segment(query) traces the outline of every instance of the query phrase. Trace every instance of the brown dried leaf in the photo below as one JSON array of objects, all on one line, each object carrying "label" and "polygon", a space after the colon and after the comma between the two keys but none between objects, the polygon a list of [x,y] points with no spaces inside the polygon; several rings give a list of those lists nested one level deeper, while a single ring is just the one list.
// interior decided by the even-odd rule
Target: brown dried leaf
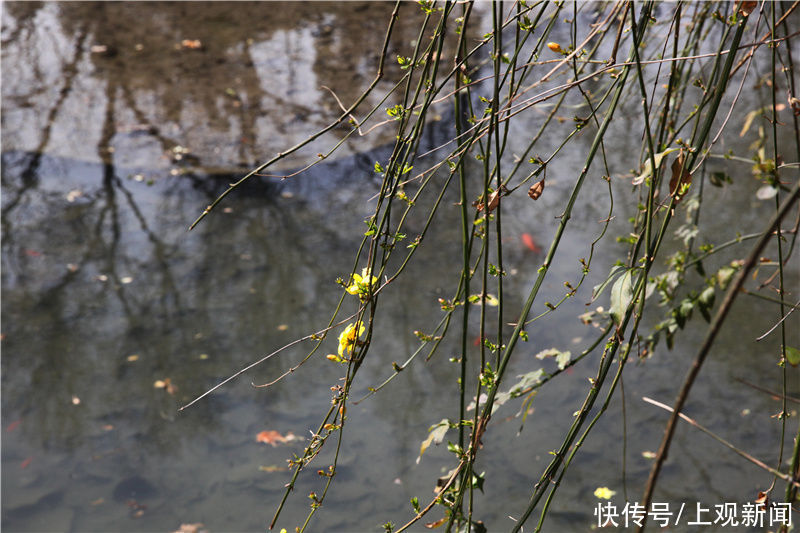
[{"label": "brown dried leaf", "polygon": [[433,529],[437,528],[441,526],[447,522],[447,517],[444,517],[439,520],[429,523],[425,523],[425,527],[429,529]]},{"label": "brown dried leaf", "polygon": [[542,195],[545,185],[545,180],[541,180],[530,187],[528,192],[528,196],[533,200],[537,200]]},{"label": "brown dried leaf", "polygon": [[737,13],[743,16],[749,16],[753,10],[757,7],[758,3],[757,1],[751,0],[746,1],[742,0],[739,4],[737,11]]},{"label": "brown dried leaf", "polygon": [[764,507],[768,506],[769,504],[769,497],[768,493],[761,491],[759,491],[758,495],[755,501],[754,502],[757,506]]},{"label": "brown dried leaf", "polygon": [[799,99],[795,97],[791,96],[787,98],[790,105],[795,115],[800,115],[800,99]]},{"label": "brown dried leaf", "polygon": [[189,49],[201,49],[202,45],[201,41],[197,39],[185,39],[181,41],[181,47]]},{"label": "brown dried leaf", "polygon": [[[488,212],[491,213],[498,206],[500,201],[500,197],[508,192],[505,187],[501,186],[501,188],[497,190],[490,194],[488,204]],[[484,208],[484,202],[480,202],[472,204],[478,207],[478,211],[482,211]]]},{"label": "brown dried leaf", "polygon": [[690,185],[692,181],[692,178],[691,174],[685,166],[685,154],[681,152],[671,166],[672,174],[669,186],[670,186],[670,194],[676,197],[675,202],[676,206],[682,198],[682,193],[680,192],[684,189],[684,185]]}]

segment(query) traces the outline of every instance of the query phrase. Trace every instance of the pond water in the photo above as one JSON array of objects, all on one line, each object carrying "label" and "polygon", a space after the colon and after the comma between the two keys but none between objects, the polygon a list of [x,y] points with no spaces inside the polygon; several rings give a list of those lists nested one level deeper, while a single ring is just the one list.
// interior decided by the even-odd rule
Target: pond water
[{"label": "pond water", "polygon": [[[233,179],[271,155],[292,146],[335,118],[340,110],[324,84],[348,104],[372,81],[392,3],[148,3],[3,3],[2,7],[2,525],[6,531],[173,531],[183,523],[202,523],[210,531],[264,531],[291,476],[285,464],[319,422],[342,370],[325,359],[335,343],[283,382],[265,390],[250,386],[272,380],[301,360],[310,344],[294,346],[184,411],[178,408],[234,372],[292,340],[324,327],[341,294],[335,278],[348,275],[378,188],[372,165],[386,159],[393,133],[389,127],[347,144],[335,157],[290,180],[265,179],[246,184],[190,233],[186,228]],[[380,393],[351,408],[334,488],[312,527],[314,531],[379,531],[384,522],[405,523],[411,516],[410,497],[429,502],[436,478],[453,466],[450,453],[438,446],[415,462],[430,425],[456,414],[456,367],[448,361],[457,345],[445,343],[438,357],[412,365]],[[774,325],[777,310],[767,302],[740,299],[691,396],[687,412],[771,465],[780,439],[779,403],[739,382],[739,377],[778,391],[780,371],[774,364],[775,338],[756,344],[750,341]],[[486,495],[478,494],[477,508],[489,531],[508,529],[527,503],[529,491],[561,440],[594,375],[595,356],[540,391],[523,432],[513,406],[494,418],[477,470],[487,472]],[[461,261],[459,214],[455,189],[408,273],[385,292],[373,347],[356,383],[358,396],[392,374],[392,361],[402,361],[418,346],[413,330],[423,330],[442,317],[437,300],[454,292]],[[697,432],[681,427],[657,495],[659,502],[747,502],[771,482],[768,475]],[[625,376],[628,498],[637,498],[651,465],[641,452],[657,449],[666,415],[639,400],[647,395],[669,404],[705,330],[695,319],[671,352],[664,349],[644,364],[630,366]],[[521,306],[543,257],[521,241],[523,234],[545,248],[592,137],[582,134],[549,174],[547,192],[533,210],[529,200],[513,198],[505,216],[507,289]],[[594,489],[603,485],[622,490],[622,404],[617,397],[568,473],[547,523],[551,531],[585,531],[593,524]],[[605,183],[597,177],[576,213],[540,301],[557,299],[600,230],[608,208]],[[513,365],[512,376],[546,365],[532,355],[553,345],[579,353],[597,334],[576,320],[590,294],[584,289],[558,313],[533,325],[530,345]],[[704,213],[715,213],[705,230],[718,243],[733,237],[731,226],[759,228],[772,206],[753,197],[758,185],[742,166],[735,186],[707,199]],[[640,134],[635,106],[631,106],[606,146],[613,168],[631,168],[637,164],[626,148]],[[277,526],[291,529],[306,518],[309,492],[320,490],[321,481],[311,473],[301,476]],[[418,10],[409,4],[401,16],[389,58],[416,38]],[[622,246],[605,242],[584,288],[601,282]],[[299,167],[342,137],[337,131],[283,163],[284,171]],[[445,120],[431,124],[425,142],[434,147],[451,134]],[[262,430],[296,437],[274,446],[256,441]],[[391,60],[380,89],[387,90],[402,74]],[[750,139],[722,139],[723,149],[747,149]],[[744,111],[765,104],[757,91],[743,98]],[[798,287],[797,264],[787,270],[787,283]],[[788,385],[790,395],[800,393],[795,371]],[[316,464],[323,469],[331,458],[327,450]],[[524,147],[524,127],[512,132]],[[747,253],[743,244],[724,261]],[[410,220],[411,233],[425,220]],[[784,439],[790,447],[793,424]]]}]

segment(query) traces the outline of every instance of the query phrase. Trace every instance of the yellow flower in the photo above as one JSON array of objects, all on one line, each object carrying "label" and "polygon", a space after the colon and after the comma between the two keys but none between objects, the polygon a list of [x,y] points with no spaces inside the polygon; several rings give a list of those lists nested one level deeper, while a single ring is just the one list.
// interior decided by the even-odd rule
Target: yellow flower
[{"label": "yellow flower", "polygon": [[617,491],[613,491],[606,487],[598,487],[594,492],[594,496],[600,499],[609,499],[615,495]]},{"label": "yellow flower", "polygon": [[353,279],[350,285],[345,289],[349,294],[358,295],[361,300],[366,300],[370,292],[371,287],[375,285],[378,281],[377,276],[370,276],[367,268],[363,268],[361,274],[353,274]]},{"label": "yellow flower", "polygon": [[352,353],[358,339],[364,332],[364,327],[363,323],[358,325],[360,326],[356,333],[356,324],[349,324],[339,336],[339,341],[338,354],[343,357],[347,352]]}]

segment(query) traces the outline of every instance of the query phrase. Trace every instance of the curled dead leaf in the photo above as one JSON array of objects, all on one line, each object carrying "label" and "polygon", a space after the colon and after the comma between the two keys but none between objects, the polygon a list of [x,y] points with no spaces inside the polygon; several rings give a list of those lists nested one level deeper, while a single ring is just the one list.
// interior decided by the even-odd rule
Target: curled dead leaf
[{"label": "curled dead leaf", "polygon": [[788,98],[788,102],[792,109],[795,115],[800,115],[800,99],[797,99],[799,98],[793,96],[789,96]]},{"label": "curled dead leaf", "polygon": [[692,177],[691,174],[685,165],[685,155],[682,150],[671,166],[672,174],[670,181],[670,194],[675,196],[675,206],[679,203],[692,181]]},{"label": "curled dead leaf", "polygon": [[533,200],[537,200],[542,195],[545,185],[545,180],[541,180],[530,187],[528,192],[528,196]]},{"label": "curled dead leaf", "polygon": [[433,529],[437,528],[441,526],[447,522],[447,517],[444,517],[434,522],[426,523],[425,526],[428,529]]},{"label": "curled dead leaf", "polygon": [[[508,192],[504,186],[501,186],[499,189],[490,194],[487,208],[489,213],[496,209],[500,201],[500,197]],[[484,202],[479,202],[475,204],[478,209],[478,211],[482,211],[484,208]]]},{"label": "curled dead leaf", "polygon": [[743,16],[749,16],[752,12],[757,6],[759,2],[752,0],[744,0],[739,3],[737,10],[737,13]]},{"label": "curled dead leaf", "polygon": [[767,507],[769,504],[769,497],[768,493],[761,491],[759,491],[756,500],[753,502],[758,506],[763,507]]}]

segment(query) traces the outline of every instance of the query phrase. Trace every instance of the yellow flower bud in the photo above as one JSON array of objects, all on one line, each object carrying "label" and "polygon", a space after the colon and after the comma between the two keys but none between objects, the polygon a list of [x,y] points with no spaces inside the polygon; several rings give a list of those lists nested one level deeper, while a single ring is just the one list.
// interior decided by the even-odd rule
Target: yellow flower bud
[{"label": "yellow flower bud", "polygon": [[548,44],[547,42],[547,47],[552,51],[558,53],[563,53],[563,50],[559,44],[555,42],[549,42]]}]

